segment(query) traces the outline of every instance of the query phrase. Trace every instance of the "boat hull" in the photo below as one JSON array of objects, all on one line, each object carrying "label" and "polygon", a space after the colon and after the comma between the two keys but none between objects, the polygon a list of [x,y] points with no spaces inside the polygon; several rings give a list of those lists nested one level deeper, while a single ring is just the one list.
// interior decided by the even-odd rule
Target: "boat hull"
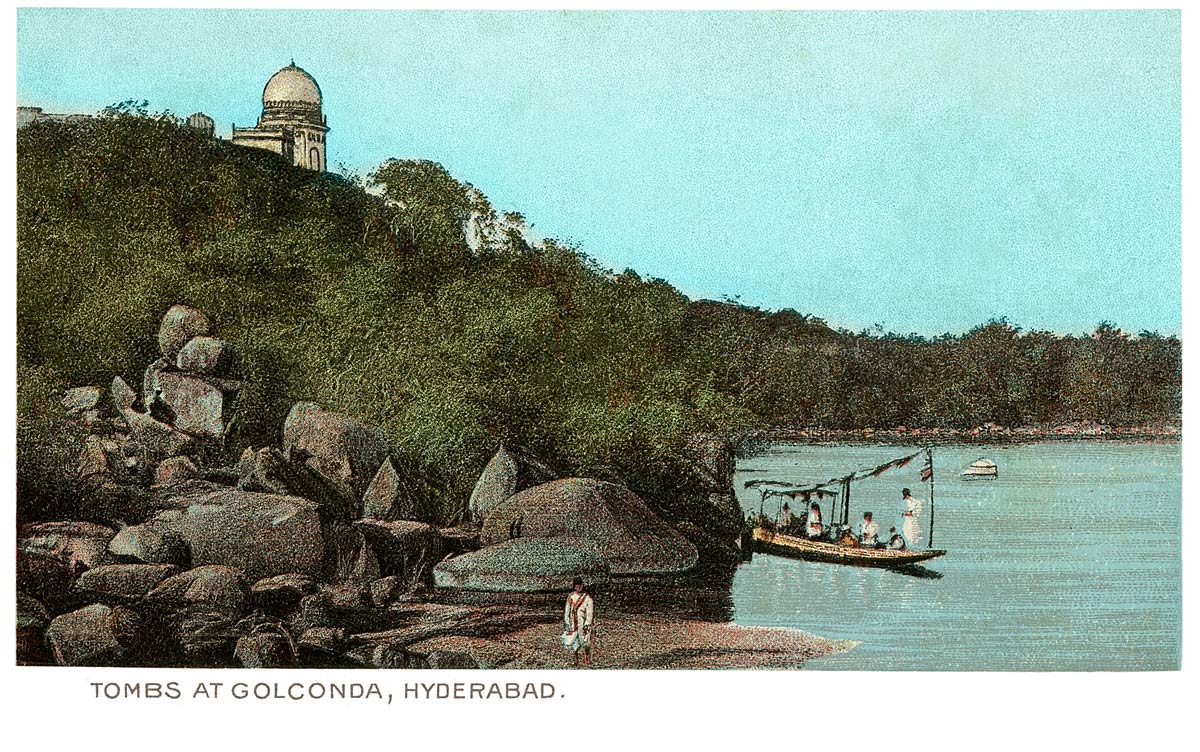
[{"label": "boat hull", "polygon": [[776,533],[764,528],[756,528],[753,532],[754,552],[810,561],[858,566],[893,568],[916,563],[943,556],[946,552],[942,550],[901,551],[882,549],[860,548],[810,540],[794,536]]}]

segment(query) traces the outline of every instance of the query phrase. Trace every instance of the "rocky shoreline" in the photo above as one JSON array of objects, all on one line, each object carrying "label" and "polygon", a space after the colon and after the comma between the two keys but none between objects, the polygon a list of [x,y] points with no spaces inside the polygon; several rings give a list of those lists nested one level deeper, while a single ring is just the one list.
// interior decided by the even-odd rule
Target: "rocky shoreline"
[{"label": "rocky shoreline", "polygon": [[563,599],[578,576],[594,590],[600,614],[596,667],[798,667],[807,660],[853,647],[791,630],[746,628],[729,624],[729,591],[744,517],[733,492],[733,447],[717,437],[697,437],[692,446],[692,476],[681,479],[691,495],[679,507],[657,507],[618,483],[592,478],[565,478],[529,451],[502,443],[480,476],[460,524],[448,528],[423,518],[381,430],[308,402],[295,403],[283,424],[278,447],[229,446],[241,383],[236,348],[214,335],[206,314],[177,304],[166,313],[158,333],[162,357],[147,368],[139,391],[117,375],[108,390],[91,385],[67,390],[61,406],[84,438],[75,474],[75,507],[69,519],[23,520],[18,532],[17,593],[18,665],[443,668],[567,667],[571,657],[559,645]]}]

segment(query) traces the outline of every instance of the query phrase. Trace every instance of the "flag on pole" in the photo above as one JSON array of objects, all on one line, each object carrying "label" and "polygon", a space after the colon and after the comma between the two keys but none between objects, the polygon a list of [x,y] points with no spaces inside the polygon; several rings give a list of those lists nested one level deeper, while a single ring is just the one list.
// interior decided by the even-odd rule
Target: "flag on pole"
[{"label": "flag on pole", "polygon": [[921,482],[927,482],[931,480],[933,473],[932,460],[931,455],[927,454],[924,466],[922,467],[920,475]]}]

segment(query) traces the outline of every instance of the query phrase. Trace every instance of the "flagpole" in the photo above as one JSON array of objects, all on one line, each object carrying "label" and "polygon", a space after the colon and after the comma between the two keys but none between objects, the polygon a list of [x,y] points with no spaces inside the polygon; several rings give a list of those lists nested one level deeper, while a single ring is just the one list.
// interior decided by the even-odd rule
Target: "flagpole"
[{"label": "flagpole", "polygon": [[930,524],[929,543],[928,548],[932,548],[933,544],[934,520],[934,476],[932,454],[932,446],[926,449],[930,470]]}]

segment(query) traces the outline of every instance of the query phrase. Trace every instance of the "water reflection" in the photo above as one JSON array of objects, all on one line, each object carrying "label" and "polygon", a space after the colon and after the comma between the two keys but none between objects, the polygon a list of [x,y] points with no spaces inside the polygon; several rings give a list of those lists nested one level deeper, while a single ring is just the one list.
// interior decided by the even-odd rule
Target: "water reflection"
[{"label": "water reflection", "polygon": [[617,613],[658,615],[712,622],[729,622],[733,620],[734,608],[732,592],[733,570],[716,574],[709,572],[705,576],[638,578],[634,577],[615,579],[606,587],[604,595],[608,608]]},{"label": "water reflection", "polygon": [[928,568],[919,564],[912,564],[903,566],[891,568],[889,571],[907,576],[925,579],[941,579],[944,575],[940,572]]}]

